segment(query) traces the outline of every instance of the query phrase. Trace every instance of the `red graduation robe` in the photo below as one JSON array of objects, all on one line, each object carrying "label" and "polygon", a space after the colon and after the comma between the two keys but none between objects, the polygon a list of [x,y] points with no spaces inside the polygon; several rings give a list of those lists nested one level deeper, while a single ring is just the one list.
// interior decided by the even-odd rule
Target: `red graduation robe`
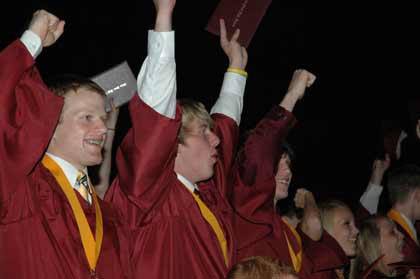
[{"label": "red graduation robe", "polygon": [[[2,279],[13,278],[50,279],[63,278],[91,278],[89,267],[72,210],[61,189],[52,175],[40,162],[52,136],[60,115],[64,100],[56,96],[46,88],[34,64],[34,60],[23,44],[17,40],[0,53],[0,102],[1,106],[0,115],[0,257],[0,275]],[[104,235],[101,253],[96,270],[100,278],[128,278],[131,274],[129,259],[128,231],[110,205],[101,202],[104,222]],[[95,215],[94,208],[87,205],[85,201],[79,197],[91,228],[95,231]]]},{"label": "red graduation robe", "polygon": [[238,260],[253,256],[265,256],[277,259],[293,267],[293,263],[287,242],[286,235],[296,255],[301,252],[298,240],[290,229],[275,211],[273,206],[275,187],[275,175],[281,154],[281,144],[287,135],[289,130],[295,123],[295,118],[291,113],[279,106],[275,106],[258,125],[246,141],[243,148],[238,155],[237,161],[233,171],[233,186],[231,196],[232,204],[238,214],[234,224],[238,242]]},{"label": "red graduation robe", "polygon": [[350,264],[349,259],[339,244],[329,233],[324,230],[321,240],[315,241],[309,238],[306,234],[299,230],[298,231],[302,238],[302,242],[304,254],[303,267],[305,278],[318,279],[337,279],[336,270],[343,269]]},{"label": "red graduation robe", "polygon": [[[135,267],[135,278],[163,279],[167,278],[192,279],[225,278],[228,270],[218,241],[212,229],[202,216],[200,210],[191,193],[178,179],[174,171],[174,163],[178,144],[177,136],[181,123],[181,110],[178,106],[175,119],[166,118],[148,106],[136,95],[130,103],[130,112],[133,125],[123,141],[117,153],[118,176],[107,193],[105,198],[121,209],[133,232],[133,252],[132,257]],[[220,114],[212,115],[215,124],[214,131],[222,139],[218,149],[219,158],[216,164],[214,177],[205,183],[199,185],[201,195],[204,201],[214,214],[223,229],[228,248],[229,264],[235,263],[235,254],[236,250],[231,222],[232,218],[232,210],[225,198],[227,173],[231,167],[234,150],[238,135],[238,127],[232,119]]]}]

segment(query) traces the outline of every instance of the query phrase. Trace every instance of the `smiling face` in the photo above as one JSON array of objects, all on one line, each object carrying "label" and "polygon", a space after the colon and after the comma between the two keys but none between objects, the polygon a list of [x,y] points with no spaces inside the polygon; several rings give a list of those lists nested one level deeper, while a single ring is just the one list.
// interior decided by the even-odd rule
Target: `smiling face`
[{"label": "smiling face", "polygon": [[106,133],[107,129],[105,123],[107,115],[105,111],[104,100],[103,96],[91,90],[82,87],[75,91],[70,92],[65,95],[65,101],[60,120],[57,126],[47,151],[67,161],[78,169],[82,169],[88,166],[96,165],[102,163],[102,150],[106,137]]},{"label": "smiling face", "polygon": [[220,142],[220,140],[214,133],[207,122],[195,117],[185,129],[186,131],[183,137],[183,143],[178,144],[178,151],[175,163],[175,171],[183,176],[193,183],[195,183],[206,180],[212,177],[214,172],[214,164],[216,163],[218,155],[216,148]]},{"label": "smiling face", "polygon": [[290,168],[291,161],[289,156],[287,153],[283,153],[278,165],[277,171],[275,177],[276,184],[275,195],[275,200],[279,200],[287,198],[288,194],[289,186],[292,176],[292,172]]},{"label": "smiling face", "polygon": [[358,232],[359,232],[355,225],[354,217],[350,209],[346,207],[338,207],[333,210],[332,218],[330,228],[328,228],[328,231],[340,245],[342,249],[343,249],[347,256],[354,256],[356,252],[356,243]]}]

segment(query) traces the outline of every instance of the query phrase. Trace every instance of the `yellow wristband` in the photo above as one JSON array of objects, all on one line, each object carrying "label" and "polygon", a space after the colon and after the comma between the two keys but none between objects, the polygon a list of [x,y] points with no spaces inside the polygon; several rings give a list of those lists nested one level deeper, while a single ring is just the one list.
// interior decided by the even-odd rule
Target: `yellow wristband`
[{"label": "yellow wristband", "polygon": [[249,76],[247,75],[249,74],[245,71],[241,69],[235,68],[230,68],[230,66],[227,70],[227,72],[231,72],[236,73],[245,77]]}]

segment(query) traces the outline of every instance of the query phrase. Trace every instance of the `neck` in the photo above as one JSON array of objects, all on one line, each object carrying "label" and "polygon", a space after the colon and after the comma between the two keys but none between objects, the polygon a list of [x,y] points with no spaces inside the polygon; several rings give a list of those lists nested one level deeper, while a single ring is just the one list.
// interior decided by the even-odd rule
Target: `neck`
[{"label": "neck", "polygon": [[59,153],[49,150],[47,150],[47,154],[48,153],[57,157],[65,161],[71,165],[78,170],[83,170],[87,167],[85,166],[83,166],[79,164],[75,164],[70,160],[69,160],[64,156],[63,156]]},{"label": "neck", "polygon": [[415,221],[413,210],[413,207],[411,203],[409,202],[407,203],[403,203],[405,204],[399,203],[395,204],[393,208],[403,214],[409,219],[414,225]]}]

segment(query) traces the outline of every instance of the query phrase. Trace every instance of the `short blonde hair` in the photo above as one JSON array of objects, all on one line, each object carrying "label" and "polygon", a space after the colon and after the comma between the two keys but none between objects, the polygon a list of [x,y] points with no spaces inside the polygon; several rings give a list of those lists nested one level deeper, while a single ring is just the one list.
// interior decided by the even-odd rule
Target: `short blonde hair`
[{"label": "short blonde hair", "polygon": [[227,276],[227,279],[280,279],[287,275],[296,275],[292,267],[282,264],[277,261],[267,257],[256,256],[245,259],[232,267]]},{"label": "short blonde hair", "polygon": [[213,120],[203,104],[199,102],[188,99],[183,99],[178,102],[182,108],[182,124],[178,136],[179,141],[182,145],[185,141],[185,137],[187,133],[188,134],[190,127],[191,122],[195,119],[198,119],[209,126],[211,128],[213,124]]},{"label": "short blonde hair", "polygon": [[334,216],[336,212],[336,209],[343,208],[347,209],[351,211],[349,207],[343,202],[339,200],[326,200],[328,201],[321,202],[319,205],[320,214],[323,227],[324,227],[325,231],[326,229],[330,234],[332,229]]}]

